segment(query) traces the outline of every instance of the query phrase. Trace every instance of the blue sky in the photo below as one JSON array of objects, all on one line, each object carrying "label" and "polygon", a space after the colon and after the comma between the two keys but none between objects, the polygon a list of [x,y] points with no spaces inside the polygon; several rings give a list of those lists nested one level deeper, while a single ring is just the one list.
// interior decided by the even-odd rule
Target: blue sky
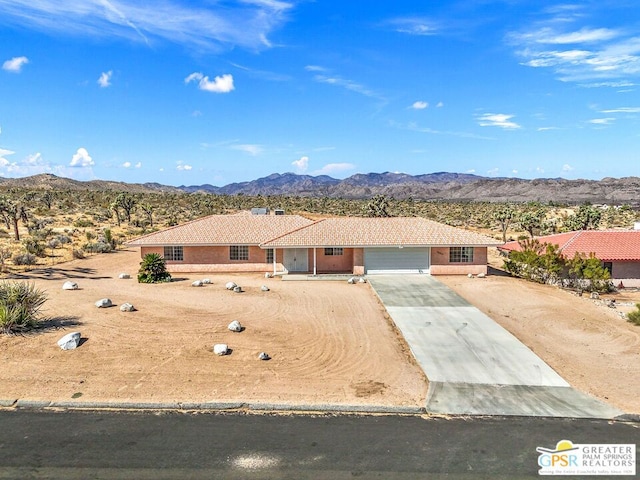
[{"label": "blue sky", "polygon": [[443,1],[225,0],[0,0],[0,176],[17,177],[46,172],[83,180],[95,178],[133,182],[158,182],[171,185],[226,184],[289,171],[342,178],[358,173],[393,171],[418,174],[442,171],[475,173],[482,176],[590,178],[640,176],[640,11],[636,0],[561,2],[505,0]]}]

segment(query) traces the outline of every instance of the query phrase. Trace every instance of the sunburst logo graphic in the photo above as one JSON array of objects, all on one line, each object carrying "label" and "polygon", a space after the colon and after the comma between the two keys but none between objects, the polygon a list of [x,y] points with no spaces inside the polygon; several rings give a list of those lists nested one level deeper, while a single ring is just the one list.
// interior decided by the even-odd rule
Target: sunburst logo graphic
[{"label": "sunburst logo graphic", "polygon": [[557,442],[555,450],[549,449],[542,447],[537,447],[536,450],[537,452],[545,454],[555,454],[567,452],[579,449],[574,446],[573,442],[569,440],[562,440]]}]

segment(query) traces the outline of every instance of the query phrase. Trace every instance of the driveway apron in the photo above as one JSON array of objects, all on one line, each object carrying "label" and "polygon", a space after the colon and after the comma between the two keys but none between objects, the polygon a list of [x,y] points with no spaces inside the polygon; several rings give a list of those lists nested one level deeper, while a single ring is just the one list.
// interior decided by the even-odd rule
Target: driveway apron
[{"label": "driveway apron", "polygon": [[369,282],[406,340],[414,356],[429,380],[426,408],[429,413],[454,414],[542,416],[585,418],[614,418],[623,412],[574,389],[548,365],[510,333],[439,281],[428,275],[376,275],[368,277]]}]

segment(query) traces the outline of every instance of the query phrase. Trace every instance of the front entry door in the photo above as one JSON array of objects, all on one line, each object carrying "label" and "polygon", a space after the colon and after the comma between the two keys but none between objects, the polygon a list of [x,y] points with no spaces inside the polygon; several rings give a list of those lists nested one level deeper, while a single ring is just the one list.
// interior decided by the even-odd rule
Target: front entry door
[{"label": "front entry door", "polygon": [[308,249],[300,248],[293,248],[291,249],[284,249],[284,267],[290,272],[308,272]]}]

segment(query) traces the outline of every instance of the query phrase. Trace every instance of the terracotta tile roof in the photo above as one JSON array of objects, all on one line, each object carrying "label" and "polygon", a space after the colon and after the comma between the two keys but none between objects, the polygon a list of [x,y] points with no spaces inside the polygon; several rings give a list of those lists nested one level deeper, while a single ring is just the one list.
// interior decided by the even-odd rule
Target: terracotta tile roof
[{"label": "terracotta tile roof", "polygon": [[[588,230],[539,237],[535,238],[542,243],[556,244],[565,258],[573,258],[576,252],[586,255],[594,253],[597,258],[603,261],[640,261],[640,230],[604,230],[600,231]],[[521,249],[519,242],[508,242],[498,248],[508,251]]]},{"label": "terracotta tile roof", "polygon": [[348,247],[417,245],[424,246],[428,245],[439,246],[457,245],[478,246],[493,246],[501,243],[481,234],[449,226],[423,218],[414,217],[367,218],[353,217],[340,217],[320,220],[274,239],[260,245],[265,248],[296,247],[316,247],[337,246]]},{"label": "terracotta tile roof", "polygon": [[189,245],[256,245],[301,227],[312,223],[312,221],[297,215],[212,215],[137,238],[126,244],[134,246]]}]

